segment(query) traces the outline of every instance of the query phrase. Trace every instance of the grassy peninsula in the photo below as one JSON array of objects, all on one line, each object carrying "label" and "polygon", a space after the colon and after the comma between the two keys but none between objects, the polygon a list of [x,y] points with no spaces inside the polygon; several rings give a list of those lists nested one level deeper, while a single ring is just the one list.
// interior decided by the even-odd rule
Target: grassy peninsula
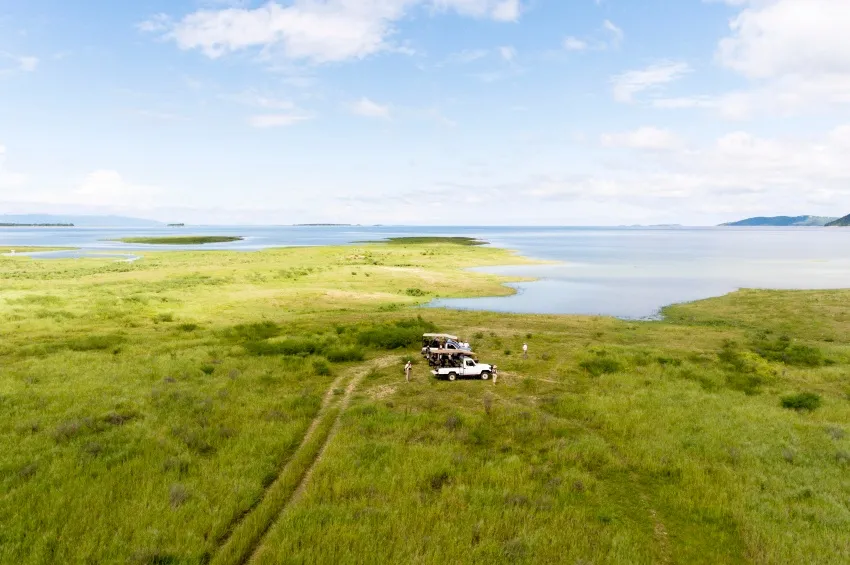
[{"label": "grassy peninsula", "polygon": [[0,254],[9,254],[13,252],[17,254],[22,253],[50,252],[55,251],[68,251],[78,249],[71,247],[53,247],[31,246],[0,245]]},{"label": "grassy peninsula", "polygon": [[167,236],[163,237],[133,237],[123,238],[116,240],[124,243],[139,244],[162,245],[193,245],[234,242],[243,240],[243,237],[235,236]]},{"label": "grassy peninsula", "polygon": [[[506,294],[505,279],[461,269],[524,261],[503,249],[445,243],[381,244],[242,252],[151,252],[133,264],[98,259],[42,261],[0,256],[0,563],[396,563],[847,563],[850,477],[850,317],[845,310],[850,291],[777,292],[752,290],[667,309],[665,321],[637,323],[599,317],[511,315],[419,309],[430,298]],[[434,380],[416,354],[423,331],[448,331],[469,339],[483,360],[500,366],[499,382]],[[401,364],[410,357],[416,362],[413,382],[405,384]],[[528,360],[519,350],[528,342]]]}]

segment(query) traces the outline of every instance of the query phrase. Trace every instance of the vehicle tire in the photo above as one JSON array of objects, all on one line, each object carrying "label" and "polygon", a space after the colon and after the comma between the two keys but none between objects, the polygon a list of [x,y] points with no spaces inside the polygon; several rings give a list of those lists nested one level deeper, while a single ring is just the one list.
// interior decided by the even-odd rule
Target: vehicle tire
[{"label": "vehicle tire", "polygon": [[447,375],[447,379],[452,382],[456,380],[457,378],[457,374],[453,372],[452,372]]},{"label": "vehicle tire", "polygon": [[491,373],[487,371],[483,371],[480,376],[481,379],[483,380],[487,380],[490,378],[491,374]]}]

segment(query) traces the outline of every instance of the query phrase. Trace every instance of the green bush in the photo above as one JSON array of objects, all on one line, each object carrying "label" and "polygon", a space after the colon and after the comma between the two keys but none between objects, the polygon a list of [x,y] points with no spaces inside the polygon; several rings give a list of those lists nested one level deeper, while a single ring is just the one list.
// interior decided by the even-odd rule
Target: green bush
[{"label": "green bush", "polygon": [[357,338],[359,345],[390,350],[403,348],[417,345],[421,342],[423,333],[433,332],[437,329],[435,325],[422,319],[421,316],[413,319],[401,320],[391,324],[384,324],[360,331]]},{"label": "green bush", "polygon": [[364,361],[364,354],[361,348],[353,346],[349,347],[332,347],[325,351],[325,357],[330,361],[336,363],[355,361]]},{"label": "green bush", "polygon": [[316,375],[322,376],[326,376],[331,374],[331,369],[328,363],[325,359],[320,359],[313,360],[313,369]]},{"label": "green bush", "polygon": [[622,364],[616,360],[608,357],[598,357],[596,358],[587,360],[580,362],[579,366],[584,369],[590,374],[595,377],[607,374],[617,373],[623,369]]},{"label": "green bush", "polygon": [[821,350],[814,347],[800,344],[794,344],[789,336],[783,336],[774,341],[765,339],[761,339],[754,344],[754,351],[765,359],[772,361],[785,363],[786,365],[806,367],[819,367],[825,365],[827,362]]},{"label": "green bush", "polygon": [[782,407],[799,411],[815,411],[822,403],[820,395],[806,392],[793,395],[788,395],[781,398],[781,403]]},{"label": "green bush", "polygon": [[74,351],[95,351],[112,349],[124,342],[124,337],[117,335],[95,335],[69,340],[66,347]]},{"label": "green bush", "polygon": [[259,356],[280,355],[308,355],[321,353],[324,348],[323,343],[308,339],[288,339],[276,342],[262,341],[253,341],[247,342],[244,346],[249,353]]},{"label": "green bush", "polygon": [[249,324],[242,324],[235,326],[229,330],[228,335],[232,338],[237,340],[254,341],[263,340],[275,337],[281,334],[281,327],[276,323],[269,321],[265,321]]},{"label": "green bush", "polygon": [[726,341],[718,357],[721,363],[725,365],[727,386],[732,389],[741,391],[748,395],[758,394],[760,387],[770,381],[776,374],[775,370],[764,357],[739,347],[734,341]]}]

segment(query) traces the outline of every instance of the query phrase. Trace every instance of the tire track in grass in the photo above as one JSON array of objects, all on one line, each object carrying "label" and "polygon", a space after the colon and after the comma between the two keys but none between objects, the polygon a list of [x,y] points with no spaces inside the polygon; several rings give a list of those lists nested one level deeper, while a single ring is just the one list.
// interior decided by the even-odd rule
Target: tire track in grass
[{"label": "tire track in grass", "polygon": [[368,366],[358,371],[350,381],[336,411],[336,415],[323,444],[319,449],[309,466],[303,474],[300,481],[287,502],[266,530],[252,551],[241,564],[254,563],[261,554],[264,547],[263,542],[265,537],[286,509],[302,497],[317,465],[321,460],[340,425],[342,415],[349,404],[353,393],[366,376],[373,370],[387,367],[398,359],[394,356],[387,356],[375,360]]},{"label": "tire track in grass", "polygon": [[328,410],[334,399],[335,393],[345,379],[344,374],[336,378],[331,384],[324,396],[320,407],[316,415],[308,427],[299,446],[289,459],[285,463],[278,473],[277,477],[269,486],[265,488],[258,501],[235,518],[218,541],[217,546],[217,551],[229,543],[230,539],[243,521],[259,506],[260,506],[283,474],[299,452],[306,446],[315,433],[321,422],[324,415]]},{"label": "tire track in grass", "polygon": [[[230,529],[229,535],[225,537],[209,565],[233,565],[247,563],[257,551],[270,528],[298,494],[303,491],[303,487],[338,425],[341,413],[347,406],[356,387],[371,370],[386,367],[397,359],[391,356],[377,359],[346,374],[335,379],[324,397],[322,406],[307,431],[299,447],[273,483],[267,488],[261,501]],[[345,381],[348,376],[348,384],[341,399],[335,401],[338,396],[336,392]]]}]

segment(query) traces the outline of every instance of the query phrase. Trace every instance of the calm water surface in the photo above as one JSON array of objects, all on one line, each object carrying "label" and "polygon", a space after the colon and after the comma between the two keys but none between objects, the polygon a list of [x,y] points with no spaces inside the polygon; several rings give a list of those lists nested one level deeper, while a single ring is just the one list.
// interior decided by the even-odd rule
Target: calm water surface
[{"label": "calm water surface", "polygon": [[612,315],[627,318],[654,317],[664,305],[718,296],[740,288],[813,289],[850,287],[850,229],[826,228],[580,228],[462,227],[216,227],[152,228],[0,228],[0,246],[66,246],[79,248],[85,253],[109,253],[119,257],[132,256],[133,252],[165,249],[161,246],[130,245],[107,240],[123,237],[188,234],[197,235],[233,235],[246,237],[245,241],[223,244],[171,247],[166,249],[224,249],[250,251],[277,246],[308,246],[341,244],[407,235],[475,236],[535,258],[561,261],[556,265],[486,268],[490,273],[537,278],[537,282],[514,284],[519,293],[510,297],[434,301],[433,306],[524,313],[563,313]]}]

